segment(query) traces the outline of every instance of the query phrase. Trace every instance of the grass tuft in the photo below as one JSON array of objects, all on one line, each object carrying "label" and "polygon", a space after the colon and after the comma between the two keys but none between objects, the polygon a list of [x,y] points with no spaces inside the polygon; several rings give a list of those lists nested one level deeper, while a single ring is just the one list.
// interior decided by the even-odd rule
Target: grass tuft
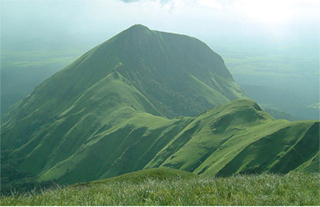
[{"label": "grass tuft", "polygon": [[110,182],[96,182],[85,185],[78,185],[50,190],[45,190],[40,193],[20,194],[15,194],[11,196],[1,198],[0,205],[74,205],[85,206],[101,205],[99,206],[112,205],[122,206],[129,205],[153,205],[157,206],[168,205],[229,205],[286,205],[290,206],[311,205],[320,205],[319,187],[320,181],[320,173],[308,174],[292,173],[283,176],[273,174],[251,175],[238,175],[225,178],[205,177],[178,177],[175,179],[158,179],[154,177],[150,177],[143,180],[131,182],[129,177],[128,180],[121,179]]}]

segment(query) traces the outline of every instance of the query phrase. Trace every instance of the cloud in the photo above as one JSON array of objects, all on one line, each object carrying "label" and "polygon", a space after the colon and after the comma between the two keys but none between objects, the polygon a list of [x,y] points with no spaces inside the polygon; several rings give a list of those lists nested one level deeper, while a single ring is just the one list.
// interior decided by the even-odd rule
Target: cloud
[{"label": "cloud", "polygon": [[141,0],[119,0],[126,3],[130,3],[139,1]]},{"label": "cloud", "polygon": [[[170,1],[172,0],[153,0],[151,1],[155,1],[163,5],[169,2]],[[119,0],[126,3],[131,3],[141,1],[143,0]]]},{"label": "cloud", "polygon": [[172,13],[176,5],[178,0],[117,0],[128,4],[137,2],[141,3],[141,7],[146,7],[146,5],[153,5],[160,6],[166,10],[170,13]]},{"label": "cloud", "polygon": [[200,0],[197,2],[201,5],[210,7],[216,9],[223,9],[223,6],[219,3],[215,1],[209,0]]}]

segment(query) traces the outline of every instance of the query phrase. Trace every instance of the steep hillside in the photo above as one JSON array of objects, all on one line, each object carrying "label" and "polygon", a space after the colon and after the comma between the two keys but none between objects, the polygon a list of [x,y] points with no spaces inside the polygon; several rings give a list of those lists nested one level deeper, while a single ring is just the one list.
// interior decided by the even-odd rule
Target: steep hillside
[{"label": "steep hillside", "polygon": [[[187,123],[185,118],[168,120],[164,117],[174,117],[180,115],[195,115],[206,109],[228,102],[233,99],[245,96],[242,91],[234,82],[221,57],[200,41],[186,36],[153,31],[141,25],[135,25],[89,51],[77,60],[42,83],[26,98],[12,107],[7,114],[3,116],[2,134],[2,149],[15,149],[11,155],[12,159],[18,159],[20,168],[46,178],[50,178],[65,174],[70,171],[76,172],[85,163],[90,162],[91,151],[83,150],[97,142],[99,146],[107,145],[105,149],[114,150],[116,145],[121,145],[118,150],[106,153],[101,149],[104,154],[99,161],[92,163],[95,167],[90,168],[90,176],[81,171],[83,179],[95,179],[106,171],[128,146],[132,145],[144,134],[149,134],[154,140],[158,136],[169,139]],[[117,131],[128,137],[128,142],[114,138],[114,142],[104,137],[114,134],[118,136]],[[164,129],[168,128],[168,135],[161,135],[159,128]],[[100,157],[96,150],[92,148],[95,156]],[[151,156],[158,151],[153,151],[147,156]],[[109,157],[110,162],[106,162],[105,157]],[[161,149],[162,143],[155,148]],[[63,169],[64,163],[69,166]],[[106,143],[101,145],[100,140]],[[139,165],[136,169],[143,167]]]},{"label": "steep hillside", "polygon": [[[263,112],[255,102],[245,99],[230,101],[244,96],[243,92],[236,84],[223,62],[222,58],[200,41],[186,36],[153,31],[141,25],[135,25],[86,53],[77,60],[42,83],[26,98],[12,107],[4,117],[5,122],[1,127],[2,151],[11,150],[6,159],[13,160],[19,170],[29,172],[40,180],[56,180],[60,183],[72,183],[102,179],[147,168],[164,166],[196,173],[224,176],[234,173],[246,173],[267,171],[286,173],[294,170],[305,171],[313,171],[319,160],[315,158],[319,150],[319,122],[309,121],[291,123],[284,120],[275,120],[269,115]],[[216,106],[197,117],[178,117],[178,115],[195,115]]]},{"label": "steep hillside", "polygon": [[[7,120],[17,115],[21,117],[21,109],[29,114],[41,107],[53,114],[61,113],[91,87],[113,72],[117,72],[126,78],[128,83],[136,88],[164,115],[168,117],[174,117],[182,115],[194,116],[208,109],[245,96],[242,90],[233,80],[221,57],[215,53],[204,43],[192,37],[149,30],[146,26],[135,25],[89,51],[77,60],[38,86],[32,94],[13,108],[3,119]],[[48,106],[44,107],[43,103],[49,101],[55,108]]]},{"label": "steep hillside", "polygon": [[[107,128],[106,125],[88,139],[83,141],[86,134],[90,132],[90,122],[78,123],[72,130],[61,137],[49,136],[41,140],[36,149],[29,143],[10,154],[17,157],[27,154],[19,168],[28,170],[39,175],[41,180],[57,179],[59,183],[73,183],[101,179],[115,176],[145,168],[156,167],[166,167],[180,169],[198,174],[224,176],[236,173],[258,173],[265,172],[286,173],[293,170],[314,172],[318,170],[310,165],[319,165],[315,159],[319,150],[319,122],[310,121],[290,123],[284,120],[275,120],[266,113],[261,111],[258,105],[251,100],[241,99],[213,109],[195,118],[167,119],[145,113],[137,113]],[[74,138],[69,134],[78,132]]]},{"label": "steep hillside", "polygon": [[207,175],[226,176],[239,173],[251,174],[252,173],[270,172],[275,173],[287,173],[292,170],[303,164],[300,170],[318,171],[319,161],[315,159],[319,154],[319,122],[313,121],[309,121],[289,122],[285,120],[274,120],[271,116],[266,113],[261,111],[260,107],[254,102],[249,100],[237,100],[233,102],[213,109],[201,115],[195,119],[182,131],[162,150],[158,153],[155,157],[146,167],[169,167]]}]

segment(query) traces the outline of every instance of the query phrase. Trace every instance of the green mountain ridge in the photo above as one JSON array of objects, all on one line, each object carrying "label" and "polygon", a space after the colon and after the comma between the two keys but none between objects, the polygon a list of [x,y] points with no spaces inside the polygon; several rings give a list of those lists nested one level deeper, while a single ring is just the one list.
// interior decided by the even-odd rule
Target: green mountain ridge
[{"label": "green mountain ridge", "polygon": [[31,173],[40,180],[56,180],[60,183],[69,184],[107,178],[147,168],[166,167],[183,170],[195,173],[222,176],[230,175],[234,173],[254,173],[267,172],[286,173],[296,170],[303,171],[314,171],[319,168],[319,122],[315,121],[290,122],[283,120],[277,120],[261,110],[255,102],[245,98],[244,92],[233,80],[232,76],[225,66],[221,57],[199,40],[186,36],[153,31],[141,25],[135,25],[89,51],[77,60],[42,83],[27,97],[13,106],[3,118],[6,122],[2,126],[2,150],[13,149],[8,158],[18,161],[17,168]]},{"label": "green mountain ridge", "polygon": [[[294,169],[308,160],[314,159],[319,150],[319,122],[313,121],[289,122],[285,120],[275,120],[269,115],[261,111],[260,107],[253,101],[240,99],[228,104],[213,109],[195,119],[190,125],[195,128],[190,139],[182,146],[180,141],[177,150],[174,149],[175,144],[175,139],[154,158],[146,167],[169,167],[181,169],[199,174],[209,174],[221,176],[230,175],[236,173],[260,173],[265,171],[277,173],[286,173]],[[313,143],[313,146],[305,147],[305,143]],[[176,139],[182,139],[183,133],[178,137]],[[193,151],[198,153],[189,153]],[[299,158],[303,155],[303,159]]]}]

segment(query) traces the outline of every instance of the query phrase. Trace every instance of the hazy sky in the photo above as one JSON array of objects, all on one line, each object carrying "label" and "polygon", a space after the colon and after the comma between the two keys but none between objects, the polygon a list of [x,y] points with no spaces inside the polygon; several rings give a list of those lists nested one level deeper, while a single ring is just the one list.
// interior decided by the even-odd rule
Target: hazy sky
[{"label": "hazy sky", "polygon": [[1,36],[3,40],[11,39],[46,38],[51,40],[74,39],[80,40],[86,38],[98,43],[107,39],[134,24],[143,24],[151,29],[190,35],[206,41],[210,39],[257,39],[261,38],[274,41],[309,41],[319,43],[319,22],[320,0],[314,0],[1,0]]}]

